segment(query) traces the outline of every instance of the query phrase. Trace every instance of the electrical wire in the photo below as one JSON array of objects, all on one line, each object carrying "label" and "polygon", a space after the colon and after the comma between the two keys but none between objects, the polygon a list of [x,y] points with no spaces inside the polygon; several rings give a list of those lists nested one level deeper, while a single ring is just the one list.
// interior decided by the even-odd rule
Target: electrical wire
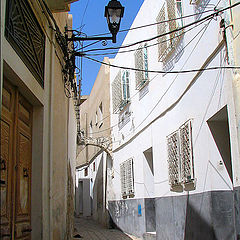
[{"label": "electrical wire", "polygon": [[[117,33],[119,33],[126,32],[134,30],[143,28],[157,25],[162,23],[166,23],[169,22],[183,19],[199,15],[205,13],[216,11],[217,10],[211,9],[213,10],[202,11],[204,12],[192,14],[183,16],[182,17],[174,18],[167,20],[165,20],[161,22],[157,22],[148,24],[135,27],[121,30]],[[103,34],[99,34],[91,35],[91,37],[108,35],[111,33],[101,33]]]},{"label": "electrical wire", "polygon": [[82,30],[84,26],[82,25],[83,23],[84,18],[89,4],[89,0],[88,0],[86,5],[84,11],[81,21],[80,26],[81,30]]},{"label": "electrical wire", "polygon": [[[205,26],[203,27],[205,27],[204,31],[200,37],[192,50],[187,59],[182,67],[182,69],[183,69],[193,52],[203,36],[206,31],[208,26],[209,26],[210,22]],[[165,91],[163,95],[158,102],[151,111],[152,112],[160,102],[166,94],[171,87],[177,78],[179,76],[177,75],[169,86],[167,90]],[[111,130],[115,127],[118,126],[118,123],[106,129],[100,130],[102,131],[94,132],[91,134],[96,134],[106,131]],[[190,42],[191,42],[196,38],[198,34],[197,35],[193,37],[193,38],[188,44],[189,46]],[[152,80],[158,75],[157,73],[154,78]],[[136,95],[140,90],[135,94]],[[141,125],[143,123],[142,121]],[[145,118],[144,121],[146,120]]]},{"label": "electrical wire", "polygon": [[112,67],[127,70],[131,70],[143,72],[154,73],[160,73],[164,74],[169,73],[169,74],[184,73],[200,72],[213,70],[220,69],[240,69],[240,66],[227,66],[223,67],[219,66],[204,68],[192,69],[186,70],[172,71],[168,72],[170,71],[151,70],[148,70],[140,69],[129,67],[118,66],[113,64],[103,62],[86,56],[83,56],[86,58],[95,62]]},{"label": "electrical wire", "polygon": [[113,47],[94,49],[86,50],[85,53],[95,51],[99,51],[112,50],[117,49],[126,48],[137,45],[143,43],[151,41],[164,36],[180,31],[193,25],[204,21],[206,20],[210,20],[210,19],[215,17],[219,15],[219,13],[221,13],[225,11],[235,7],[239,5],[240,5],[240,2],[236,3],[231,6],[229,6],[220,10],[216,11],[213,13],[198,20],[193,22],[186,25],[173,30],[159,35],[157,35],[148,39],[138,41],[138,42],[133,43],[117,47]]},{"label": "electrical wire", "polygon": [[206,22],[210,20],[207,19],[206,21],[200,23],[196,26],[194,26],[186,31],[182,31],[182,33],[173,37],[160,42],[155,43],[150,45],[148,45],[141,47],[129,50],[122,51],[118,52],[119,51],[115,52],[102,53],[96,54],[85,54],[88,56],[101,56],[115,54],[123,53],[127,53],[135,51],[138,49],[150,48],[151,47],[167,42],[171,41],[176,38],[178,38],[190,31],[201,25]]},{"label": "electrical wire", "polygon": [[[196,32],[198,33],[194,36],[193,37],[181,50],[180,53],[184,51],[196,38],[207,26],[208,28],[208,24],[209,25],[211,20],[210,19],[209,23],[208,23],[204,26],[203,27],[199,32]],[[129,100],[130,102],[131,100],[132,99],[142,90],[138,90],[134,95],[133,94]],[[102,120],[97,123],[98,124],[104,120],[108,118],[112,115],[114,114],[111,114],[107,116],[102,119]],[[157,74],[150,80],[149,81],[149,82],[153,81],[156,77],[159,74]],[[120,106],[121,105],[117,106],[120,107]]]}]

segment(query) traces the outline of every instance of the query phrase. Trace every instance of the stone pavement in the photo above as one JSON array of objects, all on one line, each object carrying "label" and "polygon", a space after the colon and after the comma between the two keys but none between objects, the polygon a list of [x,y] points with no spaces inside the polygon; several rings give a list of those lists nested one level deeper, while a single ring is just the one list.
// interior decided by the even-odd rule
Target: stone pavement
[{"label": "stone pavement", "polygon": [[117,229],[108,229],[102,226],[94,221],[90,218],[86,218],[83,217],[79,218],[75,218],[75,225],[76,233],[77,233],[82,237],[80,238],[73,238],[73,240],[77,239],[90,240],[142,240],[139,238],[137,238],[133,236],[127,235],[129,234],[124,233]]}]

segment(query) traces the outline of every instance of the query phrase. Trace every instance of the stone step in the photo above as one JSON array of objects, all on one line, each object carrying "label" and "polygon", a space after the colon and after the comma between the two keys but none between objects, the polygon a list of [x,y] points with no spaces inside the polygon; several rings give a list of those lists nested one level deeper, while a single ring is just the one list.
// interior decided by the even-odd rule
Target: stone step
[{"label": "stone step", "polygon": [[147,232],[143,234],[143,239],[146,240],[156,240],[156,232]]}]

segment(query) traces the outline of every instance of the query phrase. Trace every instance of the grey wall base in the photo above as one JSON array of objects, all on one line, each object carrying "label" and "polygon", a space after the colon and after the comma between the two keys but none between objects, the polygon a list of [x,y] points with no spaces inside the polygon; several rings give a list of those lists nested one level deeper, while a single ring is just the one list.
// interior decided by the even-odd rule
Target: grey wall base
[{"label": "grey wall base", "polygon": [[[112,218],[116,225],[123,231],[137,236],[142,237],[145,232],[157,230],[156,231],[157,240],[239,240],[240,228],[240,208],[239,204],[240,194],[240,188],[235,188],[235,191],[215,191],[198,194],[194,194],[183,196],[167,197],[150,199],[132,199],[109,202],[109,211]],[[141,217],[138,213],[138,207],[140,203],[142,211]]]}]

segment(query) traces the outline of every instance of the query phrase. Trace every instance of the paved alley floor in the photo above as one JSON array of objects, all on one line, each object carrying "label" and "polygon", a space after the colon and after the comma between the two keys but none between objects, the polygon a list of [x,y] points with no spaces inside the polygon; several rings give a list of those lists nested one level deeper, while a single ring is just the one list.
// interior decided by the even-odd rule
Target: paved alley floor
[{"label": "paved alley floor", "polygon": [[126,234],[117,229],[109,229],[105,228],[91,219],[92,218],[86,218],[80,217],[82,218],[75,218],[75,227],[76,229],[78,234],[80,234],[81,238],[72,238],[74,239],[93,240],[142,240],[139,238],[137,238]]}]

